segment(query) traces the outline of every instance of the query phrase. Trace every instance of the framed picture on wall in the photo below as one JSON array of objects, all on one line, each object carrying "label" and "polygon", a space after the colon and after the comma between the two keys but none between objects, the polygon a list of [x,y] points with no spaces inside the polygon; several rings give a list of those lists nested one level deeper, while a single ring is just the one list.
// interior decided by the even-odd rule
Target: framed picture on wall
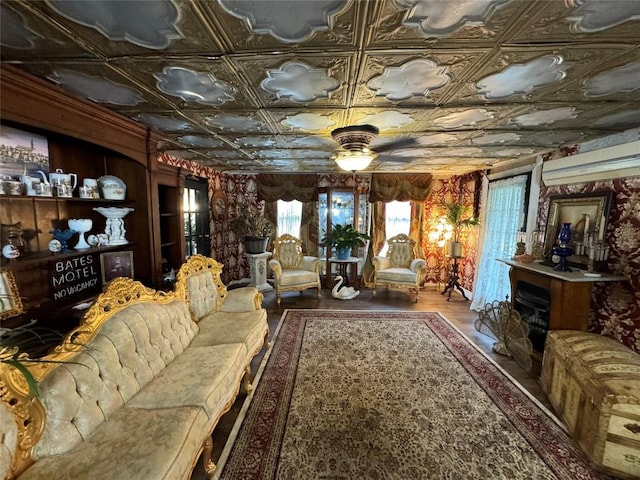
[{"label": "framed picture on wall", "polygon": [[30,175],[37,179],[41,178],[39,171],[43,171],[48,177],[49,167],[49,158],[48,141],[45,137],[21,130],[2,124],[0,127],[0,174],[14,177],[26,175]]},{"label": "framed picture on wall", "polygon": [[552,250],[556,245],[558,235],[563,223],[570,223],[571,236],[570,245],[574,250],[574,254],[568,257],[568,264],[580,268],[587,268],[589,261],[589,248],[599,245],[603,245],[606,241],[606,234],[608,219],[612,198],[612,191],[605,191],[583,194],[550,196],[549,212],[545,238],[545,256],[551,256]]},{"label": "framed picture on wall", "polygon": [[22,302],[15,279],[11,270],[7,269],[0,269],[0,319],[8,318],[19,315],[23,312],[23,306]]},{"label": "framed picture on wall", "polygon": [[133,278],[134,269],[133,256],[133,251],[118,251],[114,252],[101,253],[100,259],[103,285],[113,279],[119,277],[126,277]]}]

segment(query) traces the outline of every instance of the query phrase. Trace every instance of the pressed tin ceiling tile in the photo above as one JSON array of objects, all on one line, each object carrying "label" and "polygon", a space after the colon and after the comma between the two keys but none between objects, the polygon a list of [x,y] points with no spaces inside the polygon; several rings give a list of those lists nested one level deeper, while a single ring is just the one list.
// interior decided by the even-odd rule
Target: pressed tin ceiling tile
[{"label": "pressed tin ceiling tile", "polygon": [[331,136],[333,129],[367,123],[380,131],[368,147],[380,152],[367,171],[425,171],[441,176],[520,164],[556,148],[598,138],[640,126],[640,1],[610,0],[354,0],[258,1],[217,0],[93,1],[49,0],[45,1],[7,0],[0,3],[0,44],[2,60],[158,130],[162,140],[158,149],[227,171],[313,171],[328,173],[340,171],[331,158],[341,147]]}]

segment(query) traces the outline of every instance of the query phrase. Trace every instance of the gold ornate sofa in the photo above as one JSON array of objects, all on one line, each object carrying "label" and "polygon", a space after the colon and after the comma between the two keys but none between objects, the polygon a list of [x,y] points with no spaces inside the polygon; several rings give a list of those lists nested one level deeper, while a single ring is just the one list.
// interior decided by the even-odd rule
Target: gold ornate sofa
[{"label": "gold ornate sofa", "polygon": [[301,240],[289,234],[284,234],[274,240],[274,250],[272,259],[269,262],[269,266],[274,273],[277,303],[281,304],[281,293],[285,291],[302,291],[309,288],[317,288],[317,292],[318,298],[321,294],[321,289],[320,274],[321,264],[318,257],[305,255],[303,253]]},{"label": "gold ornate sofa", "polygon": [[265,343],[268,333],[265,310],[260,307],[262,295],[251,287],[228,292],[220,280],[221,264],[201,256],[194,256],[180,269],[175,292],[158,292],[128,278],[117,278],[110,283],[89,309],[78,327],[67,335],[64,342],[45,358],[50,362],[30,364],[29,369],[38,381],[41,399],[29,397],[26,383],[18,370],[4,363],[0,364],[0,478],[29,480],[55,478],[160,480],[188,479],[202,451],[206,472],[212,474],[215,466],[211,460],[212,433],[220,417],[231,407],[243,382],[247,390],[251,388],[247,374],[251,360]]},{"label": "gold ornate sofa", "polygon": [[376,287],[380,285],[412,289],[415,291],[415,301],[418,301],[420,285],[426,267],[426,263],[424,259],[417,258],[415,241],[405,234],[399,234],[387,240],[389,246],[386,257],[380,256],[376,256],[371,260],[374,268],[373,291],[374,296],[376,292]]},{"label": "gold ornate sofa", "polygon": [[541,384],[551,403],[573,437],[596,468],[620,478],[640,478],[640,355],[614,339],[593,333],[570,330],[556,330],[548,333],[544,352],[541,376]]}]

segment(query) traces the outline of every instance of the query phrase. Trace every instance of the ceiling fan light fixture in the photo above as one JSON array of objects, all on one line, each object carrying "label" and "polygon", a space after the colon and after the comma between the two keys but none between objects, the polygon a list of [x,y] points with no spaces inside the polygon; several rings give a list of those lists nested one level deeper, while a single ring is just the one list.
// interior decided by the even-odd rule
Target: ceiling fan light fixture
[{"label": "ceiling fan light fixture", "polygon": [[375,156],[369,151],[345,151],[343,152],[339,152],[334,158],[335,161],[341,169],[354,172],[367,168]]},{"label": "ceiling fan light fixture", "polygon": [[331,134],[334,139],[340,146],[346,150],[361,150],[368,147],[369,143],[377,137],[379,130],[375,126],[369,125],[354,125],[340,128],[338,128],[332,131]]}]

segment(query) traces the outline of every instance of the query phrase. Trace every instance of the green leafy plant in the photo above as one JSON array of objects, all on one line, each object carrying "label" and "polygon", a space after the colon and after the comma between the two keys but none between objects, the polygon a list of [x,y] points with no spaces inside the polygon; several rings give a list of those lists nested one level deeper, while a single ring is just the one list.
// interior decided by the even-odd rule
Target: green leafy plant
[{"label": "green leafy plant", "polygon": [[[65,337],[61,332],[48,328],[34,326],[37,320],[33,319],[30,323],[12,328],[0,328],[0,379],[5,372],[7,367],[16,369],[24,379],[27,385],[30,397],[35,397],[42,399],[37,380],[28,366],[40,363],[51,364],[78,364],[70,360],[59,361],[46,358],[53,347],[72,345],[63,341]],[[73,347],[87,348],[80,343],[72,342]]]},{"label": "green leafy plant", "polygon": [[324,235],[321,241],[325,246],[333,247],[339,250],[347,248],[361,247],[365,247],[365,240],[369,240],[370,236],[364,233],[361,233],[350,224],[337,224],[332,226],[330,233]]},{"label": "green leafy plant", "polygon": [[472,216],[466,216],[470,207],[461,203],[453,202],[444,202],[442,206],[446,220],[454,229],[454,235],[453,242],[458,242],[460,233],[463,229],[479,225],[479,219]]},{"label": "green leafy plant", "polygon": [[60,363],[40,359],[39,357],[46,354],[46,350],[53,345],[57,345],[62,337],[62,334],[53,330],[33,327],[27,325],[10,329],[0,329],[0,364],[5,364],[18,370],[24,378],[26,382],[31,396],[35,396],[41,399],[37,381],[27,365],[38,363]]},{"label": "green leafy plant", "polygon": [[261,238],[271,236],[275,231],[275,225],[256,209],[245,205],[242,205],[237,208],[236,213],[232,218],[230,222],[230,226],[233,232],[240,238],[247,237],[254,237]]}]

